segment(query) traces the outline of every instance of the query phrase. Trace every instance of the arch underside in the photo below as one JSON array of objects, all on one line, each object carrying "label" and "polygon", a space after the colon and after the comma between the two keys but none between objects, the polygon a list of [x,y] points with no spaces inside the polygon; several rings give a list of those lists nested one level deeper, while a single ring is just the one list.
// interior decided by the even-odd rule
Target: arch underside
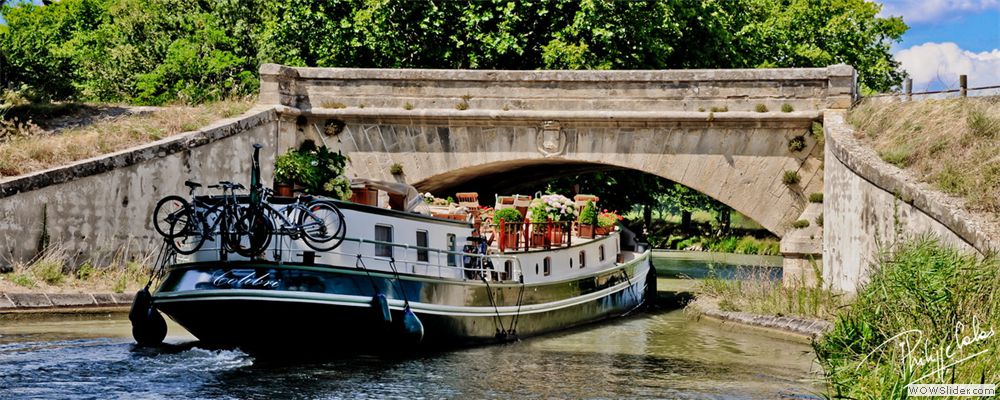
[{"label": "arch underside", "polygon": [[[347,123],[337,137],[336,145],[351,157],[349,168],[353,176],[406,181],[425,191],[443,193],[455,188],[472,189],[484,195],[516,191],[549,179],[603,170],[631,169],[659,176],[699,191],[729,206],[759,223],[780,237],[805,208],[808,193],[822,191],[820,149],[807,133],[812,121],[763,126],[759,124],[725,125],[712,123],[654,126],[613,123],[602,126],[563,124],[555,130],[536,125],[509,126],[477,123],[458,124],[453,121],[447,124],[415,123]],[[800,136],[806,139],[806,148],[796,153],[789,150],[789,140]],[[781,181],[785,171],[797,171],[802,181],[791,186]],[[403,165],[404,175],[394,176],[389,171],[392,164]]]}]

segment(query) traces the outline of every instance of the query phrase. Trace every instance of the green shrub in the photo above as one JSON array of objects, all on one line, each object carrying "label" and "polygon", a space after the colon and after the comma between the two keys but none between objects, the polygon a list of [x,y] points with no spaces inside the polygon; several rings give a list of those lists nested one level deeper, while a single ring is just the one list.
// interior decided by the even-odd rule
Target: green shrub
[{"label": "green shrub", "polygon": [[591,225],[598,225],[598,214],[597,209],[593,202],[593,201],[588,200],[580,212],[578,217],[578,221],[580,224]]},{"label": "green shrub", "polygon": [[789,113],[793,111],[795,111],[794,110],[793,106],[787,103],[783,103],[781,107],[781,111],[785,113]]},{"label": "green shrub", "polygon": [[89,260],[81,265],[77,268],[76,275],[77,279],[86,281],[96,276],[97,271]]},{"label": "green shrub", "polygon": [[734,237],[729,237],[710,243],[708,247],[710,251],[718,252],[731,253],[735,253],[739,240],[738,238]]},{"label": "green shrub", "polygon": [[276,158],[274,175],[277,182],[294,183],[303,186],[306,193],[321,194],[330,194],[342,199],[350,198],[349,180],[343,174],[348,158],[340,153],[331,152],[326,146],[316,147],[312,141],[307,140],[297,149],[290,149]]},{"label": "green shrub", "polygon": [[758,254],[761,249],[760,246],[760,242],[755,238],[751,236],[743,236],[737,243],[733,252],[741,254]]},{"label": "green shrub", "polygon": [[402,107],[406,110],[412,110],[414,107],[411,103],[407,102]]},{"label": "green shrub", "polygon": [[790,152],[797,152],[802,150],[806,148],[806,142],[804,136],[796,136],[789,140],[788,144],[788,148]]},{"label": "green shrub", "polygon": [[494,213],[494,223],[498,224],[502,221],[507,224],[514,223],[519,223],[523,222],[524,218],[517,210],[512,208],[497,210]]},{"label": "green shrub", "polygon": [[755,109],[756,112],[761,113],[767,112],[768,110],[767,106],[764,104],[756,104],[754,109]]},{"label": "green shrub", "polygon": [[815,192],[810,194],[808,200],[812,203],[822,203],[823,201],[823,193],[819,192]]},{"label": "green shrub", "polygon": [[389,167],[389,172],[393,175],[402,175],[404,171],[403,170],[403,166],[399,163],[394,163]]},{"label": "green shrub", "polygon": [[728,107],[726,106],[722,106],[720,107],[711,107],[710,110],[712,112],[728,112]]},{"label": "green shrub", "polygon": [[460,102],[455,105],[455,109],[460,111],[467,110],[469,107],[469,103],[465,101],[461,101],[463,102]]},{"label": "green shrub", "polygon": [[823,214],[821,213],[815,217],[814,221],[818,227],[823,227],[823,223],[824,219],[823,218]]},{"label": "green shrub", "polygon": [[347,107],[346,104],[340,102],[332,101],[325,101],[320,104],[325,108],[336,109],[342,109]]},{"label": "green shrub", "polygon": [[792,227],[796,229],[800,229],[808,227],[811,223],[807,220],[802,219],[798,220],[797,220],[792,223]]},{"label": "green shrub", "polygon": [[797,184],[801,180],[800,176],[797,171],[791,170],[785,170],[782,177],[782,182],[787,185],[792,185]]},{"label": "green shrub", "polygon": [[51,285],[58,285],[62,283],[65,277],[63,273],[63,263],[46,257],[35,262],[30,268],[36,277]]}]

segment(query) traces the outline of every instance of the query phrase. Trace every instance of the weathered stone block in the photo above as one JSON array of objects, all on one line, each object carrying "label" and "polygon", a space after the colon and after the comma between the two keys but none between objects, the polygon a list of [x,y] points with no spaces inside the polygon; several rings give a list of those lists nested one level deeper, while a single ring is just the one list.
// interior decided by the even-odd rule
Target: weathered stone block
[{"label": "weathered stone block", "polygon": [[59,307],[86,306],[95,305],[95,299],[89,294],[49,294],[48,296],[54,306]]},{"label": "weathered stone block", "polygon": [[23,293],[7,293],[7,297],[17,308],[28,308],[51,307],[53,304],[45,294]]}]

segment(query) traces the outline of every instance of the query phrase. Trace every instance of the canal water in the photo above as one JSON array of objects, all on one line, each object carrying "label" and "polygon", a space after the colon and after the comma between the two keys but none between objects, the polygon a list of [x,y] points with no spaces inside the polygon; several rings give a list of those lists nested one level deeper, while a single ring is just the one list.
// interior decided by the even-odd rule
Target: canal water
[{"label": "canal water", "polygon": [[[0,399],[40,398],[81,399],[128,398],[197,399],[482,398],[683,398],[700,399],[815,398],[823,389],[810,347],[805,343],[688,317],[682,310],[653,310],[592,326],[507,344],[400,357],[362,356],[319,361],[299,362],[258,360],[236,350],[214,350],[199,348],[197,340],[172,323],[166,346],[159,349],[138,349],[133,346],[125,314],[97,314],[71,317],[13,318],[0,316]],[[655,259],[660,269],[670,269],[670,255]]]}]

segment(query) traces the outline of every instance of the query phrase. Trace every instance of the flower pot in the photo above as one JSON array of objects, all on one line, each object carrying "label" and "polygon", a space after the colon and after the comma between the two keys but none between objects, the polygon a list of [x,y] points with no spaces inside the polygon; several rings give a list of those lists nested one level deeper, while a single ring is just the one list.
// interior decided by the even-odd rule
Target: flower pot
[{"label": "flower pot", "polygon": [[595,226],[587,224],[578,224],[578,233],[579,237],[583,238],[592,239],[595,237]]},{"label": "flower pot", "polygon": [[534,247],[539,247],[537,248],[545,247],[546,243],[545,236],[543,233],[537,232],[536,233],[532,233],[531,239],[532,238],[531,246]]},{"label": "flower pot", "polygon": [[352,188],[352,195],[350,201],[355,203],[369,205],[373,206],[377,205],[378,193],[377,189],[361,188]]},{"label": "flower pot", "polygon": [[557,225],[553,225],[549,232],[550,236],[549,237],[549,241],[550,245],[554,245],[558,246],[563,244],[563,232],[561,227]]},{"label": "flower pot", "polygon": [[517,249],[518,245],[517,241],[518,237],[517,231],[511,230],[504,233],[504,242],[503,246],[505,250],[510,250]]},{"label": "flower pot", "polygon": [[293,197],[293,185],[288,183],[275,183],[274,188],[275,196],[286,197]]},{"label": "flower pot", "polygon": [[595,235],[607,235],[610,233],[609,229],[611,228],[607,227],[596,226],[595,225],[594,230]]}]

